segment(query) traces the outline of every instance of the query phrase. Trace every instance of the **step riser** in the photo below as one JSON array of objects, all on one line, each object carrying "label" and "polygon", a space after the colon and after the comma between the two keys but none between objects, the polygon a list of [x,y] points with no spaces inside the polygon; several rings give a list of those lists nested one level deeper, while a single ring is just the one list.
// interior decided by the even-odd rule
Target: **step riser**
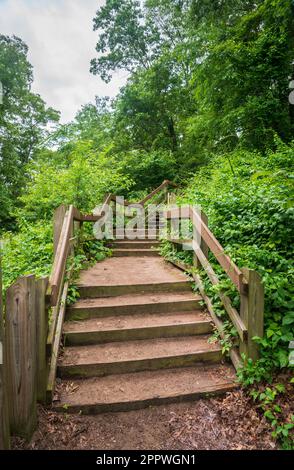
[{"label": "step riser", "polygon": [[125,241],[121,242],[117,241],[109,244],[107,245],[111,248],[132,249],[152,249],[150,248],[159,246],[159,242],[155,240],[153,241],[148,241],[144,242],[136,241],[131,241],[127,242]]},{"label": "step riser", "polygon": [[[159,235],[158,231],[159,232],[158,228],[153,227],[148,228],[145,228],[145,230],[131,231],[124,230],[125,239],[128,240],[134,240],[139,239],[137,240],[142,240],[146,239],[146,241],[155,240],[157,239],[155,238]],[[120,240],[122,240],[121,237]]]},{"label": "step riser", "polygon": [[141,371],[183,367],[192,366],[200,362],[203,362],[207,364],[220,362],[222,358],[221,350],[213,350],[209,351],[197,351],[197,353],[193,353],[176,356],[163,357],[159,358],[146,359],[108,363],[61,366],[58,369],[58,375],[62,378],[77,377],[81,378],[88,377],[99,377],[107,375],[128,373]]},{"label": "step riser", "polygon": [[109,306],[78,308],[70,308],[67,310],[66,319],[76,321],[85,319],[119,315],[125,315],[145,313],[154,313],[177,312],[190,311],[201,308],[198,300],[182,300],[184,301],[171,302],[173,303],[167,302],[145,304],[125,305]]},{"label": "step riser", "polygon": [[[152,406],[159,406],[165,404],[169,404],[193,401],[205,397],[212,396],[210,397],[221,395],[236,389],[235,385],[224,384],[217,387],[206,387],[201,391],[174,396],[166,397],[155,397],[143,400],[131,401],[115,403],[83,405],[67,405],[66,410],[67,413],[78,413],[81,411],[82,415],[97,414],[111,412],[122,412],[143,409]],[[53,404],[53,410],[64,413],[64,408],[65,407]]]},{"label": "step riser", "polygon": [[138,251],[135,249],[131,251],[127,251],[116,249],[118,250],[113,250],[112,255],[112,256],[117,257],[137,257],[155,256],[159,256],[159,252],[154,250],[149,249],[151,250],[145,249],[147,250],[142,250]]},{"label": "step riser", "polygon": [[84,299],[87,298],[110,297],[127,294],[132,294],[157,292],[185,292],[191,291],[191,287],[189,282],[182,281],[184,282],[149,284],[125,285],[109,286],[79,286],[80,298]]},{"label": "step riser", "polygon": [[124,330],[81,332],[69,332],[64,334],[65,342],[63,343],[67,346],[87,345],[104,343],[134,340],[162,338],[197,335],[210,333],[213,329],[209,321],[201,323],[195,323],[179,325],[174,325],[140,328],[136,328]]}]

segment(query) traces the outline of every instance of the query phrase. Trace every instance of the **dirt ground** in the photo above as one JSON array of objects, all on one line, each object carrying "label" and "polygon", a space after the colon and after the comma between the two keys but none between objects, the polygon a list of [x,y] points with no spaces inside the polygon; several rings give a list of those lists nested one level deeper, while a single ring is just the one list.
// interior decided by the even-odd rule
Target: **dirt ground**
[{"label": "dirt ground", "polygon": [[224,449],[241,450],[264,449],[276,449],[277,445],[271,436],[272,429],[242,390],[238,390],[219,397],[202,399],[197,401],[156,407],[135,411],[120,413],[110,413],[93,416],[69,415],[65,413],[57,413],[39,407],[39,427],[29,444],[18,438],[13,438],[13,449],[56,449],[71,450],[75,449],[122,450],[209,450]]}]

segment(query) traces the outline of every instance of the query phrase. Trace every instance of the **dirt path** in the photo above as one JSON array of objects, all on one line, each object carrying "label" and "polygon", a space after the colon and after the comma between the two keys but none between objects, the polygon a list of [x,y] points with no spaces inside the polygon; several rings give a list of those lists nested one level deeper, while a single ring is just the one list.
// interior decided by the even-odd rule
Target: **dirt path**
[{"label": "dirt path", "polygon": [[77,449],[124,450],[169,450],[230,449],[234,450],[269,449],[277,449],[276,445],[271,436],[271,428],[243,392],[239,390],[218,398],[203,399],[190,403],[153,407],[146,409],[121,413],[110,413],[93,416],[84,416],[56,413],[40,408],[39,413],[39,428],[35,433],[30,444],[15,438],[13,442],[14,449],[64,449],[68,450]]}]

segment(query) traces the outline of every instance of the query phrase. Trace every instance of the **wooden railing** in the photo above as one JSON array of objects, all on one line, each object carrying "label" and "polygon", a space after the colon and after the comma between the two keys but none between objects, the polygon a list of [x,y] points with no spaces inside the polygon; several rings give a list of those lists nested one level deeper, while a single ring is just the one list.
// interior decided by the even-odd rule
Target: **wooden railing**
[{"label": "wooden railing", "polygon": [[[36,427],[36,407],[37,401],[51,404],[54,392],[58,356],[66,307],[66,301],[70,277],[73,267],[68,265],[77,243],[81,225],[86,222],[95,223],[101,219],[108,205],[117,200],[115,194],[106,194],[100,212],[96,214],[83,214],[73,206],[60,205],[55,211],[53,218],[53,233],[54,257],[51,273],[49,278],[36,279],[35,276],[24,276],[17,279],[6,291],[5,312],[5,329],[4,327],[0,277],[0,448],[9,448],[9,434],[15,434],[29,439]],[[142,204],[169,186],[174,184],[166,180],[143,200]],[[124,206],[130,206],[130,202],[124,200]],[[120,198],[116,202],[121,203]]]},{"label": "wooden railing", "polygon": [[154,196],[163,190],[167,189],[169,187],[167,186],[177,187],[177,185],[169,180],[164,180],[163,183],[149,194],[146,197],[139,201],[139,204],[143,205]]},{"label": "wooden railing", "polygon": [[[240,313],[233,307],[230,298],[220,289],[218,293],[222,304],[236,329],[239,337],[239,348],[233,347],[230,353],[231,359],[236,368],[240,367],[241,363],[240,353],[245,353],[245,355],[253,360],[258,359],[258,345],[253,338],[263,336],[264,296],[264,291],[260,276],[256,271],[246,268],[240,269],[225,252],[223,248],[208,227],[208,218],[203,212],[197,211],[194,207],[190,206],[181,211],[181,218],[191,220],[193,227],[193,240],[185,240],[185,243],[191,243],[194,255],[194,267],[204,269],[209,279],[214,286],[221,285],[218,277],[208,260],[210,250],[218,262],[237,289],[240,296]],[[206,303],[208,309],[221,336],[224,337],[224,326],[221,320],[214,312],[212,301],[207,295],[205,291],[202,279],[196,269],[191,271],[194,281]],[[169,220],[179,217],[179,209],[170,209],[165,212],[165,217]],[[177,245],[184,242],[181,240],[175,240],[168,236],[169,241]],[[188,269],[190,268],[180,263],[175,263],[182,269]]]},{"label": "wooden railing", "polygon": [[[50,278],[35,279],[35,276],[24,276],[18,279],[7,289],[5,303],[5,328],[3,328],[2,303],[0,302],[0,446],[8,448],[9,426],[11,433],[30,438],[36,426],[36,406],[37,400],[42,403],[51,403],[54,392],[58,356],[66,307],[66,301],[71,273],[73,268],[70,264],[71,257],[78,242],[81,224],[88,222],[95,223],[102,218],[108,204],[112,204],[116,199],[116,195],[107,194],[99,214],[83,214],[75,207],[62,205],[56,209],[53,219],[54,231],[54,258]],[[200,246],[193,243],[195,268],[203,267],[213,285],[219,285],[219,279],[208,260],[208,254],[210,250],[227,275],[237,288],[240,295],[240,313],[233,307],[229,298],[224,292],[219,291],[220,298],[239,335],[240,347],[233,348],[230,353],[232,361],[237,368],[240,364],[240,351],[255,360],[258,355],[258,348],[252,337],[263,335],[263,289],[259,275],[255,271],[244,268],[240,269],[235,265],[209,229],[205,213],[200,215],[190,206],[184,216],[192,222],[196,234],[200,235]],[[192,274],[218,330],[224,336],[223,324],[220,318],[215,314],[212,303],[205,291],[199,272],[194,270]],[[139,202],[144,205],[160,192],[164,192],[164,200],[169,199],[166,189],[174,184],[167,180]],[[177,215],[175,211],[169,209],[165,215],[169,220]],[[124,205],[129,206],[130,202],[124,200]],[[178,245],[181,241],[171,240]]]}]

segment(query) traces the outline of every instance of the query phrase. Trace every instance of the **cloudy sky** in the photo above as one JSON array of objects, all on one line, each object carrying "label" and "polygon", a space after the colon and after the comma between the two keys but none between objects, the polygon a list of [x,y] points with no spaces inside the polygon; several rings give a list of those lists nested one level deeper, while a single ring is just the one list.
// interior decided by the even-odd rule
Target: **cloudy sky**
[{"label": "cloudy sky", "polygon": [[98,36],[92,29],[92,20],[99,7],[104,4],[104,0],[0,0],[0,33],[7,35],[15,34],[24,40],[29,47],[29,60],[34,67],[34,79],[33,91],[40,94],[47,104],[61,111],[61,117],[62,123],[71,120],[82,104],[94,101],[95,95],[104,96],[114,96],[125,82],[126,74],[120,73],[115,76],[110,84],[105,84],[100,78],[89,73],[90,61],[96,54],[95,47]]}]

